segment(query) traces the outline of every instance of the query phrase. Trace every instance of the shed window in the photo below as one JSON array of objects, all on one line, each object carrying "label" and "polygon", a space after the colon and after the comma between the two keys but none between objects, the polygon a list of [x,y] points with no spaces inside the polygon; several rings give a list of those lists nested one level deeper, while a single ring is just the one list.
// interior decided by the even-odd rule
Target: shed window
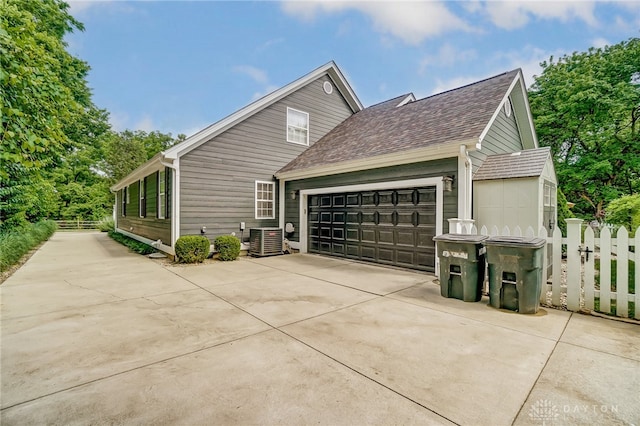
[{"label": "shed window", "polygon": [[139,216],[142,218],[146,217],[146,190],[145,179],[141,179],[139,182]]},{"label": "shed window", "polygon": [[274,182],[255,181],[255,219],[274,219],[274,209],[275,199]]},{"label": "shed window", "polygon": [[296,110],[291,108],[287,108],[287,141],[298,144],[309,145],[309,114],[305,112]]},{"label": "shed window", "polygon": [[157,217],[164,220],[166,211],[166,180],[165,171],[163,170],[158,173],[158,208]]},{"label": "shed window", "polygon": [[547,206],[551,206],[551,193],[552,191],[551,184],[545,182],[544,187],[544,205]]}]

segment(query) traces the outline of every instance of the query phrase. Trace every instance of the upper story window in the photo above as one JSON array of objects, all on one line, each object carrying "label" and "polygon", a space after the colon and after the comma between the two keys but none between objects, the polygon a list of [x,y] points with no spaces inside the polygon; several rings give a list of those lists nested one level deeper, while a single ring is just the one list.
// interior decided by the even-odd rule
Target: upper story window
[{"label": "upper story window", "polygon": [[274,182],[260,181],[255,181],[255,219],[274,219],[275,189]]},{"label": "upper story window", "polygon": [[290,142],[305,145],[309,145],[309,115],[308,113],[291,108],[287,108],[287,141]]}]

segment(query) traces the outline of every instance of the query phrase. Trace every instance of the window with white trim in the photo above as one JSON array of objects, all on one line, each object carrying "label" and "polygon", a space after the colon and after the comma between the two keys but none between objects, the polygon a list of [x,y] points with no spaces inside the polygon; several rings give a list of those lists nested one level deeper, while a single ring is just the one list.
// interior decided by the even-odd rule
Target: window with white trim
[{"label": "window with white trim", "polygon": [[287,107],[287,141],[290,142],[305,145],[309,145],[309,114],[305,112]]},{"label": "window with white trim", "polygon": [[544,186],[544,205],[547,206],[551,206],[551,186],[549,183],[545,183]]},{"label": "window with white trim", "polygon": [[145,181],[146,180],[142,179],[139,182],[139,216],[143,219],[146,215],[146,188]]},{"label": "window with white trim", "polygon": [[122,190],[122,203],[121,216],[124,217],[126,216],[126,211],[128,196],[128,187],[124,187]]},{"label": "window with white trim", "polygon": [[274,208],[275,202],[275,183],[266,181],[255,181],[255,219],[273,219],[275,216]]},{"label": "window with white trim", "polygon": [[163,170],[158,172],[158,193],[157,214],[158,219],[164,219],[166,210],[166,182],[165,171]]}]

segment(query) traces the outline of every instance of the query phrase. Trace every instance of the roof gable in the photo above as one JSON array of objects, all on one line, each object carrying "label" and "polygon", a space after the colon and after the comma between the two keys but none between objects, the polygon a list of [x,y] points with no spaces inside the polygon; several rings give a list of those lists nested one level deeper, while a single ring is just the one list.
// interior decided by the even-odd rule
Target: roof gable
[{"label": "roof gable", "polygon": [[547,163],[551,158],[551,152],[549,147],[526,150],[511,153],[494,155],[488,156],[473,177],[473,181],[517,178],[536,177],[541,176]]},{"label": "roof gable", "polygon": [[521,74],[518,69],[500,75],[412,102],[402,103],[409,95],[401,96],[365,109],[353,115],[331,131],[302,154],[279,171],[276,175],[282,177],[297,171],[370,158],[455,143],[460,144],[476,145],[499,111]]},{"label": "roof gable", "polygon": [[165,151],[164,156],[167,159],[175,159],[185,154],[252,115],[264,109],[309,83],[326,74],[330,77],[336,87],[346,100],[353,112],[358,112],[364,108],[357,97],[349,85],[344,76],[335,63],[332,61],[289,84],[263,97],[219,121],[191,136],[179,144]]},{"label": "roof gable", "polygon": [[265,96],[189,137],[182,142],[158,154],[140,166],[109,189],[115,191],[143,177],[150,170],[154,171],[166,166],[171,167],[174,160],[190,152],[220,134],[293,93],[301,88],[323,76],[328,76],[354,113],[359,112],[364,108],[360,101],[335,62],[331,61],[326,64],[285,86]]}]

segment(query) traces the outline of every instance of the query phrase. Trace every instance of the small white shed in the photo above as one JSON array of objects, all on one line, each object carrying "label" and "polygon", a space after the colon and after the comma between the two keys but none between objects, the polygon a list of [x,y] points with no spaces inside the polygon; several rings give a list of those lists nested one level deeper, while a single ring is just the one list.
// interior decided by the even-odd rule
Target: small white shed
[{"label": "small white shed", "polygon": [[506,225],[511,231],[518,225],[524,234],[529,226],[537,233],[541,227],[545,227],[550,235],[555,227],[557,220],[556,202],[557,180],[549,147],[488,156],[476,172],[473,179],[473,216],[478,229],[485,225],[489,231],[495,226],[501,231]]}]

